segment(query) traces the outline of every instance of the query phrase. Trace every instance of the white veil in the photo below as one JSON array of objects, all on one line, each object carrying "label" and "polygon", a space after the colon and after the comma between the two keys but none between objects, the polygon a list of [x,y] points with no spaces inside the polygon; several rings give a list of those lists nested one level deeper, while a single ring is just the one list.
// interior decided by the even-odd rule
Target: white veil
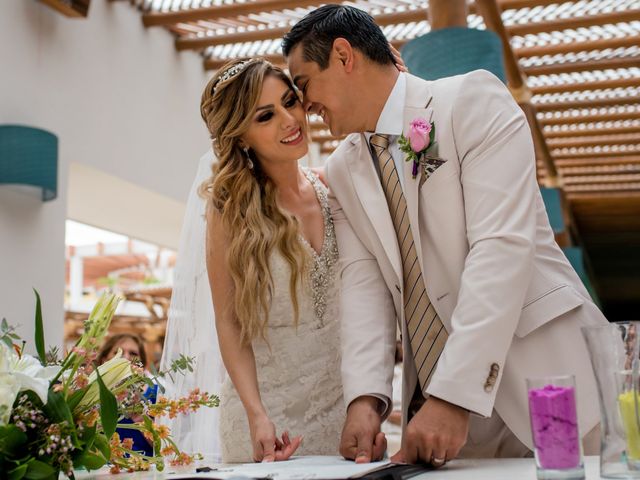
[{"label": "white veil", "polygon": [[[211,173],[211,165],[214,160],[214,154],[210,151],[200,159],[197,173],[188,198],[174,273],[174,281],[164,346],[160,366],[161,370],[167,370],[181,354],[195,359],[194,371],[175,375],[173,381],[166,377],[162,380],[166,390],[164,395],[170,398],[185,396],[194,388],[214,394],[219,394],[226,373],[221,359],[215,325],[213,308],[205,258],[205,237],[206,233],[205,202],[198,194],[198,188]],[[172,437],[180,449],[188,453],[201,453],[209,461],[219,461],[221,456],[219,433],[219,409],[205,407],[187,415],[180,414],[174,419],[163,418],[162,422],[170,427]]]}]

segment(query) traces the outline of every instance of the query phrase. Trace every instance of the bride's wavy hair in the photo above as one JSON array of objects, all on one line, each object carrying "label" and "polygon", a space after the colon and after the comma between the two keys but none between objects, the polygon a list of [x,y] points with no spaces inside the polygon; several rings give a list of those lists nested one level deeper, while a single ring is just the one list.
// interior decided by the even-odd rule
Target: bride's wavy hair
[{"label": "bride's wavy hair", "polygon": [[212,167],[212,175],[200,187],[199,194],[208,200],[208,217],[213,207],[220,214],[226,237],[229,242],[226,258],[234,286],[234,303],[235,315],[241,328],[241,341],[244,345],[259,336],[266,340],[266,329],[274,286],[269,264],[270,257],[275,248],[280,251],[290,268],[289,288],[294,312],[294,325],[297,326],[299,317],[298,286],[304,277],[308,256],[299,240],[299,225],[296,218],[279,207],[276,200],[277,192],[275,184],[264,172],[256,155],[250,149],[248,154],[254,167],[250,170],[247,155],[240,146],[240,138],[250,127],[262,90],[264,80],[268,76],[279,78],[295,93],[294,86],[283,70],[262,59],[229,61],[208,83],[201,98],[201,113],[213,140],[213,147],[217,160]]}]

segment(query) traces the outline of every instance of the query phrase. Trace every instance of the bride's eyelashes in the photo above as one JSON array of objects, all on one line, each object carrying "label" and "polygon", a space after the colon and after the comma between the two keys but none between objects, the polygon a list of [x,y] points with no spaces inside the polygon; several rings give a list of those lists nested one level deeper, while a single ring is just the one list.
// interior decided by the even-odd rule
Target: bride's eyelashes
[{"label": "bride's eyelashes", "polygon": [[263,123],[269,121],[273,116],[273,112],[269,111],[268,111],[266,112],[265,112],[259,116],[258,116],[257,120],[259,123]]},{"label": "bride's eyelashes", "polygon": [[284,106],[287,108],[291,108],[295,106],[299,101],[299,100],[298,96],[294,93],[293,92],[287,101],[286,101]]},{"label": "bride's eyelashes", "polygon": [[[283,105],[285,108],[290,109],[294,108],[300,101],[298,97],[295,92],[291,92],[291,93],[284,102]],[[274,111],[268,110],[261,113],[256,119],[259,123],[263,123],[269,121],[274,115]]]}]

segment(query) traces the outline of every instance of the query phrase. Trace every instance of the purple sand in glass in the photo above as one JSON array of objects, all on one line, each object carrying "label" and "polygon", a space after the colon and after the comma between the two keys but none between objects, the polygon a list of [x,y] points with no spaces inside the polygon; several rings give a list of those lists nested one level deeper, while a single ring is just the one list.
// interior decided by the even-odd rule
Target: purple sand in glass
[{"label": "purple sand in glass", "polygon": [[574,387],[563,387],[548,385],[543,388],[529,390],[528,395],[534,445],[540,466],[545,469],[569,469],[579,467],[580,459],[580,450],[575,395]]}]

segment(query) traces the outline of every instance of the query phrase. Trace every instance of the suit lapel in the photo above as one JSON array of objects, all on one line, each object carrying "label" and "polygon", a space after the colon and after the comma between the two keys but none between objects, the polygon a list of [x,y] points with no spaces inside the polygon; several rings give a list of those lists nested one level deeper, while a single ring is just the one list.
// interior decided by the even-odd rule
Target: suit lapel
[{"label": "suit lapel", "polygon": [[383,190],[370,153],[368,149],[365,136],[361,134],[359,142],[354,141],[355,152],[348,156],[348,162],[354,185],[356,194],[374,229],[399,279],[402,279],[402,265],[395,232]]},{"label": "suit lapel", "polygon": [[[407,75],[406,98],[403,119],[403,133],[408,132],[411,121],[419,117],[425,118],[428,122],[432,120],[433,110],[431,106],[432,100],[431,90],[428,82],[411,75]],[[411,228],[419,263],[424,266],[422,253],[419,224],[419,212],[420,206],[419,195],[420,179],[423,174],[421,165],[417,178],[413,178],[412,173],[412,162],[403,160],[404,191]]]}]

